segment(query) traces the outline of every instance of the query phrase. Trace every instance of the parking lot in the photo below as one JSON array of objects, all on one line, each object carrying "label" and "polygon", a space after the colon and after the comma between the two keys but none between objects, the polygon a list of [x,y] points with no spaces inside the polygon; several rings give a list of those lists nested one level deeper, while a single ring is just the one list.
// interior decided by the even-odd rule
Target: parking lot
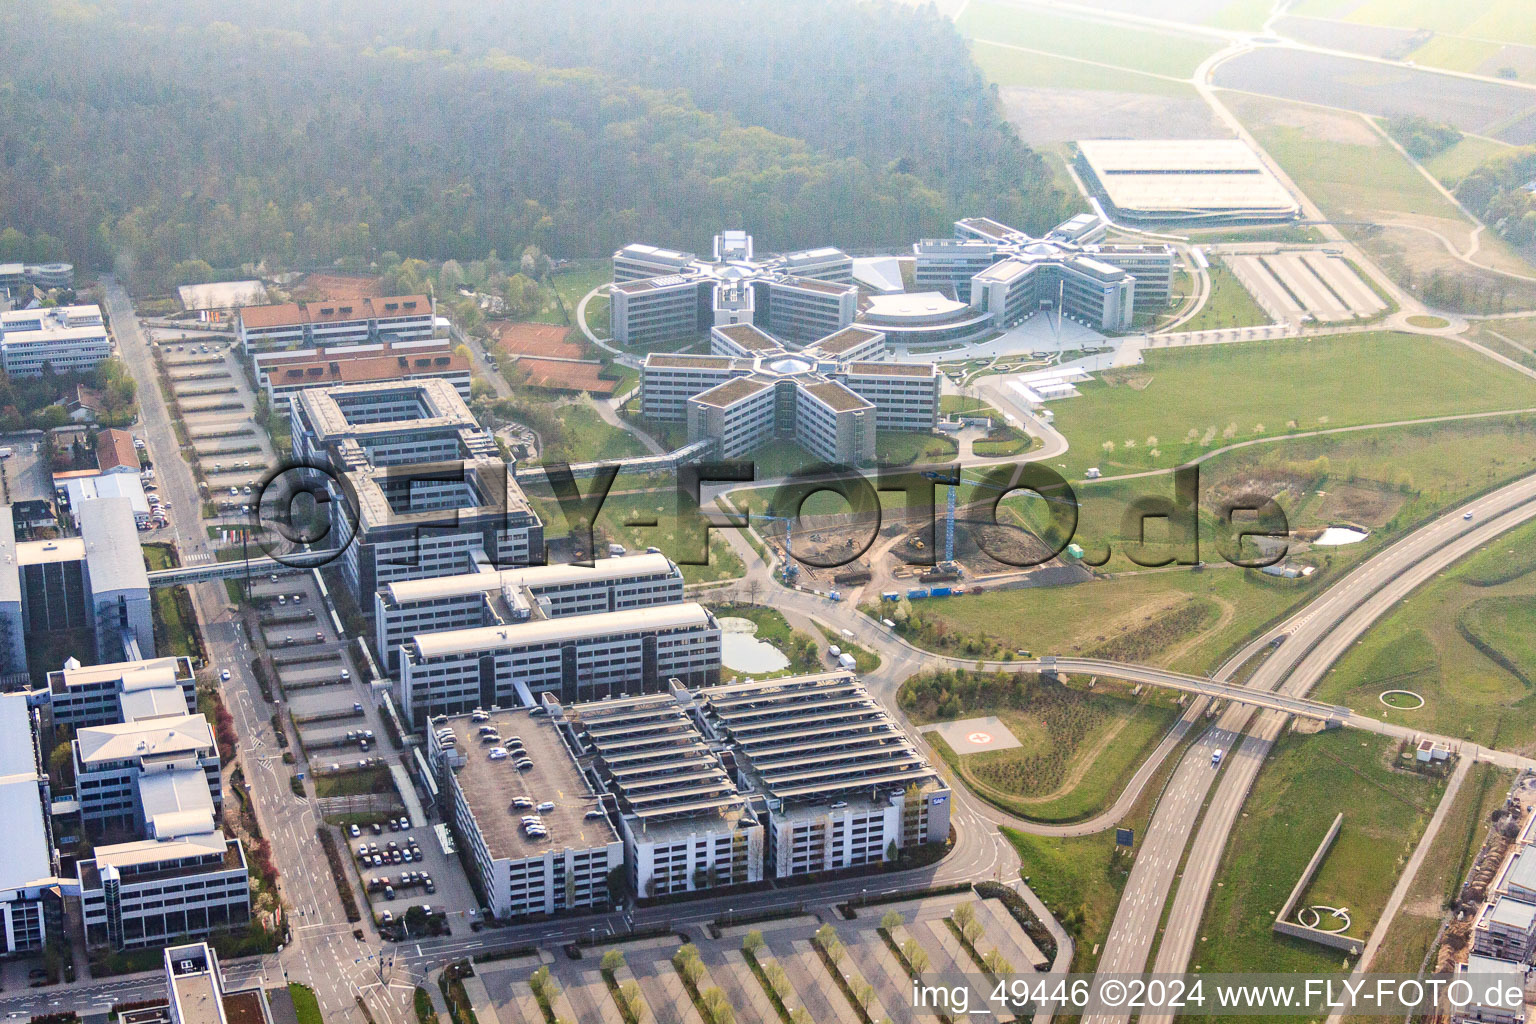
[{"label": "parking lot", "polygon": [[1277,322],[1297,323],[1309,320],[1321,323],[1335,323],[1374,317],[1386,309],[1385,301],[1362,280],[1345,260],[1316,249],[1280,252],[1264,255],[1232,255],[1225,258],[1235,276]]},{"label": "parking lot", "polygon": [[163,337],[158,344],[179,412],[185,421],[189,441],[196,455],[195,469],[208,490],[208,498],[224,513],[239,513],[241,506],[249,504],[263,474],[274,464],[274,454],[268,436],[255,422],[256,399],[240,362],[240,355],[228,338],[199,338],[183,341],[178,337]]},{"label": "parking lot", "polygon": [[[466,931],[477,907],[474,893],[463,873],[457,854],[445,852],[438,827],[428,826],[394,830],[387,823],[376,826],[355,826],[358,835],[352,835],[352,825],[342,831],[357,875],[359,895],[364,898],[375,921],[384,927],[398,922],[410,907],[428,904],[435,914],[441,913],[451,931]],[[368,854],[367,864],[359,851],[364,845],[377,852]]]}]

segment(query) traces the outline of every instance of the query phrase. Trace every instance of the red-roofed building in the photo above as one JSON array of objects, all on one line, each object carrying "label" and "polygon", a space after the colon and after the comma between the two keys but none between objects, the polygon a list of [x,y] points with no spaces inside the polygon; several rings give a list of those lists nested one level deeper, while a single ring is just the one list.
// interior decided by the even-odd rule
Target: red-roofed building
[{"label": "red-roofed building", "polygon": [[287,411],[292,395],[309,388],[392,380],[413,380],[431,377],[445,379],[467,403],[470,396],[471,372],[468,360],[454,352],[449,338],[431,341],[358,346],[287,353],[283,352],[258,354],[254,358],[258,378],[266,390],[272,411]]},{"label": "red-roofed building", "polygon": [[99,473],[140,473],[141,466],[132,435],[123,430],[111,428],[98,432],[96,448]]},{"label": "red-roofed building", "polygon": [[434,331],[435,311],[432,300],[427,295],[407,295],[329,299],[244,307],[238,312],[237,333],[243,351],[247,353],[321,345],[363,344],[385,340],[407,340],[432,337]]}]

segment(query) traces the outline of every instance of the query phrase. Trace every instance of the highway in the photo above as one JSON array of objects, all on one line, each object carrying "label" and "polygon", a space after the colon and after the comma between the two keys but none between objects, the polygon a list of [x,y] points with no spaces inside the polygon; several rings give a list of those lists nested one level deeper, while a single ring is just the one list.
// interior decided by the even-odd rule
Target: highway
[{"label": "highway", "polygon": [[[1186,864],[1153,970],[1180,972],[1189,961],[1205,904],[1229,832],[1266,754],[1288,717],[1283,713],[1233,704],[1183,758],[1151,822],[1126,885],[1098,967],[1103,973],[1144,971],[1166,903],[1182,861]],[[1528,477],[1492,492],[1434,520],[1367,561],[1303,609],[1249,644],[1214,676],[1227,681],[1253,655],[1283,633],[1288,638],[1258,666],[1247,685],[1252,689],[1304,696],[1355,638],[1418,585],[1500,534],[1536,516],[1536,477]],[[1221,782],[1205,811],[1201,830],[1185,859],[1185,848],[1216,779]],[[1385,732],[1385,725],[1352,714],[1350,724]],[[1218,747],[1230,752],[1219,771],[1211,768],[1211,753]],[[1260,720],[1252,736],[1242,737],[1256,713]]]}]

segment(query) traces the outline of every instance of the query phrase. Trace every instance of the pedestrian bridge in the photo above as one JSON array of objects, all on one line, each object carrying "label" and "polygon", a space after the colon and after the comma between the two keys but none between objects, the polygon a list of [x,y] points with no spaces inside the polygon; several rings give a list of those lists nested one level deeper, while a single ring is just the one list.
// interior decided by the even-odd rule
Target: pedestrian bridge
[{"label": "pedestrian bridge", "polygon": [[216,562],[151,571],[147,574],[151,588],[194,584],[208,581],[245,577],[248,571],[252,577],[276,574],[282,575],[310,571],[314,568],[327,564],[340,554],[338,549],[288,556],[299,564],[266,556],[256,558]]}]

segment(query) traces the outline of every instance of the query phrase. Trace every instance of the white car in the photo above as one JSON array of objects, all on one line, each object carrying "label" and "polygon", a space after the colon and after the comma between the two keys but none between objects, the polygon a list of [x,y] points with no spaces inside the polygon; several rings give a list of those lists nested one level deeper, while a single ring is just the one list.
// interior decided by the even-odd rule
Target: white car
[{"label": "white car", "polygon": [[221,670],[220,677],[221,681],[229,681],[231,678],[231,672],[227,669]]}]

